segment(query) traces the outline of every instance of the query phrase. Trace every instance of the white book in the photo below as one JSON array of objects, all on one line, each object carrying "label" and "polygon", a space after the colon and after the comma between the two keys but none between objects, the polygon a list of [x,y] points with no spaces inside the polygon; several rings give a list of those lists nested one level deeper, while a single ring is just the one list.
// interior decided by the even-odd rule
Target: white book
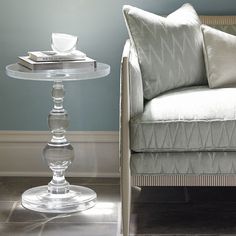
[{"label": "white book", "polygon": [[73,69],[92,68],[96,68],[96,60],[87,57],[83,60],[79,60],[61,61],[45,61],[37,62],[33,60],[30,59],[29,56],[21,56],[23,57],[18,57],[19,59],[18,63],[21,65],[26,67],[32,70],[44,70],[63,69]]},{"label": "white book", "polygon": [[38,62],[53,61],[62,61],[79,60],[85,60],[86,56],[86,54],[78,50],[76,50],[69,54],[61,54],[57,53],[54,51],[32,51],[28,52],[29,57],[30,59]]}]

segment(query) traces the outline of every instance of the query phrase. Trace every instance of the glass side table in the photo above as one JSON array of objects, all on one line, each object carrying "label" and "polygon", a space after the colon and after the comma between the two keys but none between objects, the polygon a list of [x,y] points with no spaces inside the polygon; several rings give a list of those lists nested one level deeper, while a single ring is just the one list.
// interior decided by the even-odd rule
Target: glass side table
[{"label": "glass side table", "polygon": [[54,105],[48,116],[48,125],[53,137],[43,150],[43,155],[49,167],[53,173],[53,179],[46,185],[32,188],[24,192],[22,196],[22,204],[25,208],[39,212],[52,213],[68,213],[86,210],[94,206],[96,201],[97,195],[93,190],[82,186],[70,185],[66,180],[64,175],[65,171],[72,162],[74,158],[74,151],[72,145],[67,140],[65,136],[66,130],[69,124],[68,115],[67,111],[63,107],[63,101],[65,93],[63,83],[67,81],[75,81],[99,78],[107,76],[110,72],[110,66],[102,63],[97,63],[97,68],[70,69],[50,70],[30,70],[18,64],[11,64],[6,67],[6,72],[8,76],[16,79],[48,81],[53,81],[52,96]]}]

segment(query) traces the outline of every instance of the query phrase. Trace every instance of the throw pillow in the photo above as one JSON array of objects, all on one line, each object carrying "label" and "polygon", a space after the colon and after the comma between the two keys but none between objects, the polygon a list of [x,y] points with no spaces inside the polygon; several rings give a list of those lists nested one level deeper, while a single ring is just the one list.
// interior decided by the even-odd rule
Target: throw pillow
[{"label": "throw pillow", "polygon": [[137,52],[143,81],[144,96],[146,99],[150,99],[168,90],[185,86],[198,85],[206,83],[204,61],[202,47],[202,35],[200,27],[201,24],[198,16],[193,7],[189,4],[185,4],[180,8],[166,17],[159,16],[149,12],[127,5],[123,7],[123,11],[126,23],[131,40]]},{"label": "throw pillow", "polygon": [[236,86],[236,71],[235,67],[236,57],[236,36],[221,31],[205,25],[201,27],[203,33],[204,43],[204,55],[207,74],[208,83],[210,88],[227,87],[231,87]]}]

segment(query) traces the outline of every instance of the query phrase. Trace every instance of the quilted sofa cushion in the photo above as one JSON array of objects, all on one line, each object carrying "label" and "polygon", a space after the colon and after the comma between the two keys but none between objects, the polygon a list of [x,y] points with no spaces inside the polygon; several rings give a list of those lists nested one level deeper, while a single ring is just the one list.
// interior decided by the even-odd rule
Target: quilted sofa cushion
[{"label": "quilted sofa cushion", "polygon": [[194,86],[189,88],[179,89],[163,94],[151,100],[145,105],[144,112],[134,117],[131,121],[131,149],[136,152],[189,151],[217,151],[236,150],[236,88],[227,88],[211,89],[206,86]]},{"label": "quilted sofa cushion", "polygon": [[185,86],[207,84],[206,78],[202,46],[202,34],[200,28],[201,23],[199,18],[193,7],[189,4],[184,4],[183,6],[165,18],[131,6],[124,6],[123,10],[128,30],[131,40],[137,51],[142,75],[144,96],[146,99],[150,99],[166,91]]},{"label": "quilted sofa cushion", "polygon": [[179,174],[190,175],[199,174],[197,175],[206,174],[218,174],[216,175],[225,174],[236,174],[236,152],[207,152],[174,152],[146,153],[133,153],[131,156],[131,163],[130,161],[131,171],[132,175],[138,175],[142,174],[146,175],[161,174]]}]

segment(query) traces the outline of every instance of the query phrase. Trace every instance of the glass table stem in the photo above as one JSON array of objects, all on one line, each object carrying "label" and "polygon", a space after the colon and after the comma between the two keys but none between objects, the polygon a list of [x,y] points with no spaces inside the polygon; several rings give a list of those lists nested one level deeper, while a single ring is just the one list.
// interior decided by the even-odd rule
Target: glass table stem
[{"label": "glass table stem", "polygon": [[52,98],[54,103],[53,107],[48,116],[48,125],[52,135],[50,142],[44,147],[43,154],[45,159],[49,167],[53,173],[53,178],[47,185],[35,187],[25,191],[22,196],[22,204],[25,208],[36,211],[48,213],[69,213],[81,211],[88,209],[94,206],[96,202],[97,195],[92,189],[81,186],[71,185],[65,180],[65,171],[72,162],[74,158],[74,151],[72,146],[67,140],[65,136],[66,130],[69,124],[68,113],[63,107],[63,102],[65,93],[62,81],[56,80],[53,85],[52,92]]},{"label": "glass table stem", "polygon": [[53,178],[48,185],[48,192],[55,194],[63,194],[69,192],[69,184],[66,180],[64,175],[65,171],[74,159],[74,153],[73,148],[70,144],[65,137],[66,128],[68,127],[69,123],[68,115],[67,111],[63,107],[63,102],[65,93],[64,88],[62,81],[55,81],[53,85],[52,92],[52,98],[54,103],[53,108],[50,112],[48,116],[48,125],[50,130],[52,134],[52,138],[50,142],[46,146],[43,153],[46,161],[49,167],[53,172]]}]

